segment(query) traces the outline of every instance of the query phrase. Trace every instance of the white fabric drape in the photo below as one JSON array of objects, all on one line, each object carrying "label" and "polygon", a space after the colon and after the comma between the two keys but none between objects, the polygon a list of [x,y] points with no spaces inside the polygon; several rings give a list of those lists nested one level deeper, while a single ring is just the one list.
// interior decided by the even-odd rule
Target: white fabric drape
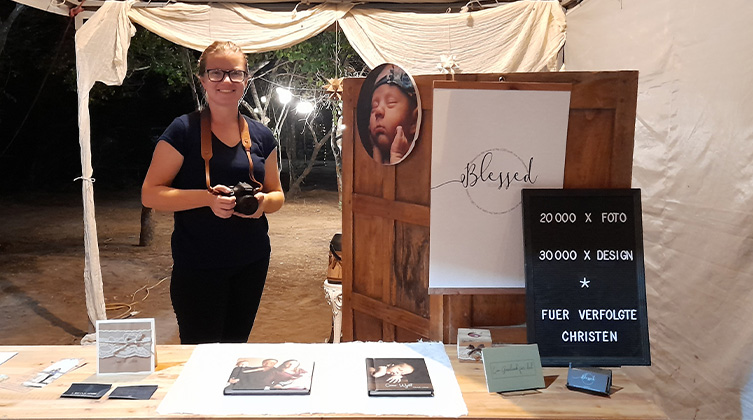
[{"label": "white fabric drape", "polygon": [[216,40],[230,40],[237,44],[247,53],[256,53],[287,48],[315,36],[333,24],[353,7],[349,4],[321,4],[304,11],[272,12],[239,4],[221,3],[214,3],[210,5],[193,5],[176,3],[160,8],[131,8],[128,15],[134,22],[174,43],[200,51]]},{"label": "white fabric drape", "polygon": [[84,26],[78,30],[75,36],[77,72],[79,139],[81,153],[82,187],[84,218],[85,268],[84,276],[87,311],[90,322],[94,325],[96,321],[106,319],[101,270],[99,255],[94,206],[90,140],[89,92],[97,80],[110,85],[120,85],[125,77],[127,53],[131,38],[135,33],[135,29],[126,16],[127,4],[119,2],[106,2]]},{"label": "white fabric drape", "polygon": [[460,72],[468,73],[524,72],[545,70],[556,71],[557,55],[565,41],[565,16],[559,3],[555,1],[521,1],[489,9],[467,13],[452,13],[430,14],[396,12],[373,9],[353,9],[340,22],[343,32],[353,47],[371,68],[385,62],[398,64],[412,74],[439,74],[440,55],[455,56]]},{"label": "white fabric drape", "polygon": [[652,395],[672,419],[753,419],[753,279],[753,85],[753,28],[753,4],[748,0],[730,0],[719,2],[679,2],[668,0],[641,0],[601,1],[587,0],[568,14],[568,41],[565,52],[567,70],[594,70],[639,69],[639,79],[633,174],[633,186],[642,190],[646,283],[652,359],[651,368],[631,367],[631,376]]}]

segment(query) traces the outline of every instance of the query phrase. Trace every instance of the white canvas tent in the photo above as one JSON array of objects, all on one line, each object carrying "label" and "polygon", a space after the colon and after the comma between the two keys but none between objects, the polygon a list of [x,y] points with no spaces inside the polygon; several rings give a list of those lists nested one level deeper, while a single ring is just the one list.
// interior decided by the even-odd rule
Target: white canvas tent
[{"label": "white canvas tent", "polygon": [[[89,93],[96,81],[115,86],[122,83],[127,69],[127,54],[131,38],[135,33],[134,22],[171,41],[201,51],[215,40],[233,40],[247,53],[261,52],[289,47],[316,35],[337,22],[353,46],[371,67],[383,62],[397,63],[414,74],[427,74],[441,71],[439,64],[443,55],[454,57],[464,72],[499,72],[556,70],[557,57],[564,43],[565,22],[563,10],[557,1],[522,1],[480,11],[458,13],[422,14],[356,7],[350,3],[323,3],[300,11],[298,5],[284,11],[270,11],[245,4],[223,2],[206,4],[171,3],[152,7],[137,7],[145,4],[131,0],[100,2],[97,9],[76,32],[77,81],[79,100],[79,140],[81,151],[85,236],[85,284],[88,316],[91,322],[106,318],[94,213],[93,186],[90,145]],[[41,0],[22,0],[32,5]]]},{"label": "white canvas tent", "polygon": [[632,369],[632,376],[659,401],[672,419],[753,419],[751,372],[753,361],[753,271],[753,75],[750,70],[753,65],[753,3],[743,0],[677,2],[666,0],[598,1],[588,0],[569,12],[565,62],[568,70],[597,70],[636,69],[640,70],[632,186],[642,189],[646,280],[653,366],[649,369]]},{"label": "white canvas tent", "polygon": [[[586,0],[567,14],[567,41],[564,58],[567,70],[602,70],[635,69],[640,71],[633,177],[633,186],[642,190],[646,280],[653,366],[628,369],[631,375],[649,392],[672,419],[753,419],[753,355],[753,324],[747,321],[753,316],[753,169],[753,76],[749,71],[753,62],[753,2],[742,0],[673,2],[669,0]],[[123,63],[126,51],[111,37],[105,44],[121,58],[102,62],[106,70]],[[431,52],[433,57],[450,53],[446,42]],[[373,39],[373,49],[401,35]],[[375,60],[394,61],[412,69],[411,62],[387,57]],[[91,177],[91,170],[82,157],[83,177]],[[537,68],[507,68],[494,71],[541,70],[544,66]],[[345,29],[348,12],[337,18]],[[464,66],[464,59],[457,59],[463,71],[478,71]],[[486,34],[486,41],[498,41],[499,35]],[[359,52],[369,48],[351,39]],[[453,12],[454,18],[468,20],[468,16]],[[128,31],[128,19],[117,21]],[[459,49],[458,39],[452,37],[452,46]],[[82,136],[82,151],[89,138]]]}]

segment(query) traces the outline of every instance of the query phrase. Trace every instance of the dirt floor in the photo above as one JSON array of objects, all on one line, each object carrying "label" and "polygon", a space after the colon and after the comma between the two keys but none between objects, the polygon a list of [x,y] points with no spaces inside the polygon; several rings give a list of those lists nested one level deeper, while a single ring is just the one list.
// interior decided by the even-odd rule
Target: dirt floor
[{"label": "dirt floor", "polygon": [[[84,269],[83,214],[81,193],[0,196],[0,345],[78,344],[90,329],[86,311],[83,274]],[[330,337],[332,313],[325,299],[322,284],[326,277],[329,241],[334,233],[342,230],[337,191],[305,191],[298,199],[289,199],[280,211],[269,216],[272,255],[266,288],[249,342],[324,342]],[[169,298],[171,264],[170,237],[172,230],[172,213],[155,213],[155,239],[150,247],[139,247],[141,203],[138,190],[113,194],[97,193],[95,188],[96,216],[104,291],[109,319],[127,316],[156,319],[157,344],[179,344],[176,321]]]}]

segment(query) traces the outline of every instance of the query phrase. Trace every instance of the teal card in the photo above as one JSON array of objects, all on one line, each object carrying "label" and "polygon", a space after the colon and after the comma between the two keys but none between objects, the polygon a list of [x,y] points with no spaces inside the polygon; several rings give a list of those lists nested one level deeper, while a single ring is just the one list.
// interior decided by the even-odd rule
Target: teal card
[{"label": "teal card", "polygon": [[529,344],[525,345],[507,345],[499,347],[485,348],[481,351],[488,392],[502,392],[544,388],[545,386],[539,352],[537,344]]}]

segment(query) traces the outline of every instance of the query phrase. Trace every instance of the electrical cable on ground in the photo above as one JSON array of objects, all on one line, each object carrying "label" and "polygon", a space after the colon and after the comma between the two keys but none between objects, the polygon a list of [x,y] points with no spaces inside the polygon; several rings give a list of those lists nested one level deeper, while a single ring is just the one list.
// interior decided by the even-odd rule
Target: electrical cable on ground
[{"label": "electrical cable on ground", "polygon": [[[133,300],[129,303],[114,303],[106,304],[105,307],[106,311],[111,311],[118,310],[123,311],[119,314],[108,319],[125,319],[138,314],[138,311],[134,311],[135,305],[144,302],[148,297],[150,293],[150,290],[160,285],[164,281],[170,278],[172,276],[168,276],[161,279],[155,284],[151,286],[144,285],[131,294]],[[141,292],[143,290],[147,291],[144,297],[137,302],[135,298],[137,293]]]}]

